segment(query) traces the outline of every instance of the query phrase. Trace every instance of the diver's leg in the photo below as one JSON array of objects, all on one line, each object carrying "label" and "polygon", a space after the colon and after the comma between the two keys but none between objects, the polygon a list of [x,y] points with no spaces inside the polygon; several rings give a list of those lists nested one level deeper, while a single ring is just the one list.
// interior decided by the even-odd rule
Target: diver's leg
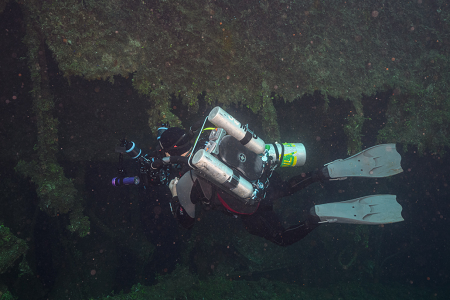
[{"label": "diver's leg", "polygon": [[281,234],[281,245],[286,246],[290,245],[306,237],[309,233],[320,225],[320,219],[315,216],[309,215],[307,220],[299,223],[288,228]]},{"label": "diver's leg", "polygon": [[267,211],[261,212],[257,211],[255,214],[242,217],[243,222],[247,231],[252,234],[262,237],[280,246],[288,246],[302,239],[314,229],[321,224],[317,223],[321,220],[318,217],[310,215],[307,221],[301,222],[298,225],[292,226],[286,229],[282,226],[280,221],[277,216],[273,211]]},{"label": "diver's leg", "polygon": [[266,198],[275,199],[279,199],[293,194],[300,190],[305,188],[311,184],[320,181],[322,182],[330,179],[327,168],[323,167],[319,169],[311,172],[305,173],[300,174],[291,178],[287,181],[283,181],[278,173],[275,171],[270,179],[270,184],[266,192]]},{"label": "diver's leg", "polygon": [[288,195],[292,195],[296,192],[305,188],[311,184],[317,182],[323,182],[329,179],[330,179],[330,177],[328,173],[328,169],[325,167],[323,167],[311,172],[301,174],[293,177],[289,179],[287,184],[288,188]]},{"label": "diver's leg", "polygon": [[315,182],[321,181],[325,181],[329,179],[328,171],[326,167],[322,167],[322,168],[315,171],[300,174],[291,178],[287,181],[282,180],[280,175],[275,171],[270,179],[270,184],[266,192],[266,199],[279,199],[284,197],[289,196]]}]

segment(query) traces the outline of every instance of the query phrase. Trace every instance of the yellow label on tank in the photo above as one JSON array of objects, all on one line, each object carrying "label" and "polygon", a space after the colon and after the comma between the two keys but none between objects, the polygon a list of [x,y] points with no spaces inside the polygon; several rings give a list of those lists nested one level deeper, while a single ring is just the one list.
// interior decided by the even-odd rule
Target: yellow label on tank
[{"label": "yellow label on tank", "polygon": [[284,146],[289,147],[296,147],[295,143],[283,143]]},{"label": "yellow label on tank", "polygon": [[281,167],[286,167],[295,166],[297,163],[297,158],[294,154],[298,152],[291,152],[293,153],[288,153],[284,155],[283,160],[281,164]]}]

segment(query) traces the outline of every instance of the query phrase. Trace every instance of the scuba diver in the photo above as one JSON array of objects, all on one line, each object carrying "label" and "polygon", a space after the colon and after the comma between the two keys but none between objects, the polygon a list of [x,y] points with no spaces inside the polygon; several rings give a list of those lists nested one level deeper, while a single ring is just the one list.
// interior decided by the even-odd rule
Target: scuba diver
[{"label": "scuba diver", "polygon": [[374,146],[344,160],[336,160],[312,172],[292,177],[287,181],[283,181],[280,176],[274,169],[278,166],[304,165],[306,158],[306,153],[303,144],[277,144],[267,145],[252,132],[219,107],[215,107],[208,116],[209,121],[218,127],[211,132],[209,141],[204,148],[197,151],[188,142],[188,132],[176,127],[167,129],[160,135],[159,144],[162,152],[169,156],[190,156],[189,163],[191,168],[170,181],[169,187],[172,193],[171,208],[174,215],[183,227],[190,228],[194,225],[196,205],[200,205],[206,210],[219,210],[231,215],[240,216],[246,229],[250,233],[264,238],[280,246],[290,245],[300,240],[322,223],[382,224],[404,221],[401,215],[402,208],[394,195],[373,195],[346,201],[313,206],[306,220],[285,229],[273,209],[274,201],[293,194],[313,183],[334,180],[342,180],[348,177],[385,177],[394,175],[403,171],[400,165],[401,156],[396,150],[395,144],[386,144]]},{"label": "scuba diver", "polygon": [[[338,159],[314,171],[295,176],[286,181],[274,170],[278,167],[304,166],[306,159],[306,151],[304,145],[300,143],[267,144],[247,127],[219,107],[215,107],[201,125],[193,126],[187,131],[177,127],[162,127],[158,129],[158,155],[149,159],[141,155],[141,151],[136,149],[134,143],[124,143],[116,152],[127,153],[142,162],[141,173],[153,178],[159,177],[158,182],[168,185],[172,195],[170,207],[174,216],[182,226],[189,229],[195,224],[197,206],[207,210],[218,210],[230,215],[241,218],[246,229],[250,233],[264,238],[280,246],[288,246],[302,239],[321,224],[330,223],[371,224],[376,225],[403,221],[401,214],[402,208],[394,195],[372,195],[344,201],[312,206],[306,220],[295,225],[285,228],[273,210],[273,203],[280,198],[292,195],[313,183],[335,180],[343,180],[349,177],[388,177],[402,172],[400,155],[396,150],[395,144],[382,144],[367,149],[344,160]],[[139,183],[138,176],[129,178],[117,177],[113,179],[113,185]],[[195,132],[192,128],[201,127],[193,146],[191,142]],[[204,128],[207,121],[213,124],[213,128]]]}]

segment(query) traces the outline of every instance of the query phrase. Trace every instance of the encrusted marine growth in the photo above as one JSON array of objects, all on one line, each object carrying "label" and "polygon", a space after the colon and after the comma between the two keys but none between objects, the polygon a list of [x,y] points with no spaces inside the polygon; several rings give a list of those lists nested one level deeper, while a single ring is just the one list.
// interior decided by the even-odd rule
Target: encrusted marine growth
[{"label": "encrusted marine growth", "polygon": [[25,241],[16,237],[11,233],[10,229],[1,224],[0,225],[0,274],[6,272],[14,263],[18,259],[28,251],[28,247]]},{"label": "encrusted marine growth", "polygon": [[38,142],[35,148],[38,157],[34,160],[30,162],[20,161],[16,167],[17,171],[26,176],[30,177],[33,182],[37,185],[37,193],[40,199],[39,205],[41,209],[51,216],[70,213],[70,224],[68,228],[71,232],[76,232],[81,236],[85,236],[89,231],[89,221],[87,217],[82,214],[82,207],[81,200],[71,180],[64,175],[64,171],[57,161],[56,156],[58,149],[58,120],[53,117],[53,110],[54,104],[53,97],[50,90],[45,53],[44,39],[39,24],[36,19],[35,11],[25,11],[27,23],[27,34],[24,40],[28,47],[28,61],[34,88],[31,92],[33,99],[33,110],[37,117],[38,137]]},{"label": "encrusted marine growth", "polygon": [[[434,4],[418,1],[296,1],[272,1],[246,2],[230,0],[216,1],[203,0],[199,1],[78,1],[65,0],[61,1],[27,1],[23,4],[33,11],[47,43],[65,76],[82,76],[87,79],[113,79],[114,75],[133,76],[134,87],[141,93],[148,96],[153,107],[150,111],[149,124],[153,130],[163,120],[179,125],[179,119],[170,111],[169,94],[180,95],[190,111],[195,112],[198,107],[198,94],[205,92],[206,103],[224,105],[240,103],[261,114],[265,132],[271,137],[277,139],[279,135],[273,98],[291,101],[320,90],[327,106],[329,97],[352,101],[355,111],[350,112],[346,129],[349,139],[349,152],[355,152],[360,148],[361,128],[365,120],[361,101],[362,95],[373,95],[377,92],[392,90],[406,102],[414,102],[407,111],[400,105],[390,104],[388,125],[379,138],[384,141],[399,140],[423,147],[435,147],[448,144],[448,138],[445,133],[450,117],[440,112],[448,110],[449,50],[449,3],[439,0]],[[423,107],[430,111],[424,114]]]}]

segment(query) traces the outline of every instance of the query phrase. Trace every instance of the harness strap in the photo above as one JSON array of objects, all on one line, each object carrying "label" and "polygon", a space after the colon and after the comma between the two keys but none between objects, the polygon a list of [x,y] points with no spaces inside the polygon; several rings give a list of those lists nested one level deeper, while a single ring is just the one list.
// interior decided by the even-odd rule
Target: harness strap
[{"label": "harness strap", "polygon": [[[273,143],[272,144],[273,146],[275,151],[276,161],[276,167],[279,167],[281,164],[284,158],[284,145],[282,144],[278,144],[281,145],[281,156],[278,150],[277,144]],[[280,159],[279,157],[280,155]]]},{"label": "harness strap", "polygon": [[233,174],[229,180],[225,181],[222,185],[228,189],[231,190],[237,187],[239,183],[240,177],[239,173],[237,173],[237,171],[233,169]]},{"label": "harness strap", "polygon": [[275,152],[275,161],[278,165],[278,160],[279,154],[277,145],[274,143],[271,144],[273,145]]},{"label": "harness strap", "polygon": [[284,158],[284,149],[285,151],[284,146],[283,144],[279,144],[281,145],[281,149],[282,151],[280,156],[280,160],[278,166],[280,166]]},{"label": "harness strap", "polygon": [[245,145],[252,139],[253,133],[247,128],[246,134],[245,134],[244,138],[242,138],[239,142],[243,145]]}]

